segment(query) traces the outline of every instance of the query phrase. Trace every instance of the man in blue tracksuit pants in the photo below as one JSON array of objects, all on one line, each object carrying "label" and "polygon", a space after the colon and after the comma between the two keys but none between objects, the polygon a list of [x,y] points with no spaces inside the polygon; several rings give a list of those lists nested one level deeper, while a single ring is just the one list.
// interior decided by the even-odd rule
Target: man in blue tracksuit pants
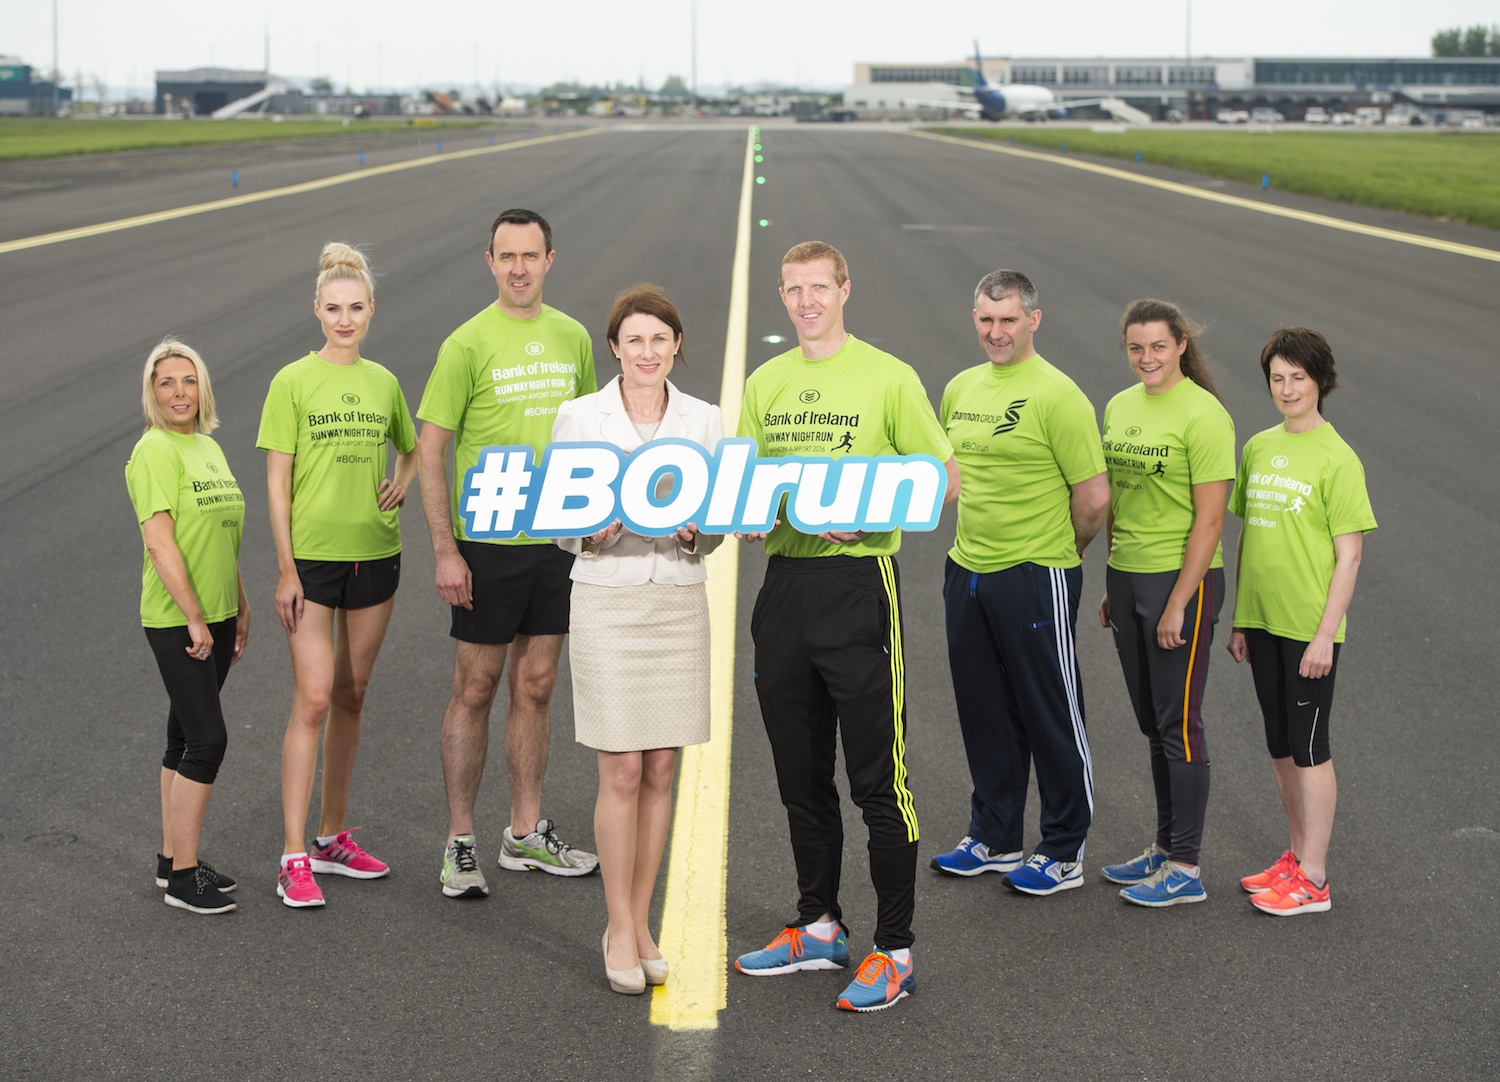
[{"label": "man in blue tracksuit pants", "polygon": [[[969,829],[957,848],[931,859],[935,870],[961,877],[996,871],[1017,891],[1044,896],[1082,884],[1082,856],[1093,807],[1092,778],[1074,639],[1082,575],[1081,554],[1100,528],[1109,503],[1109,488],[1094,409],[1075,383],[1033,351],[1033,336],[1042,318],[1033,284],[1019,272],[1001,269],[983,277],[976,289],[973,314],[978,338],[989,362],[962,372],[946,387],[939,413],[962,472],[956,541],[945,566],[944,594],[949,655],[957,709],[973,783]],[[1034,761],[1040,794],[1042,838],[1028,861],[1022,863],[1023,819],[1030,768]]]}]

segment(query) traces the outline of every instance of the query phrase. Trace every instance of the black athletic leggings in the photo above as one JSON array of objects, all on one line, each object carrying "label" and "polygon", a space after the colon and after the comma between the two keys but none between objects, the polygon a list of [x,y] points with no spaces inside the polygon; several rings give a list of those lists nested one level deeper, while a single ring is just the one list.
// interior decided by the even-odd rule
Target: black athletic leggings
[{"label": "black athletic leggings", "polygon": [[232,660],[238,620],[236,616],[208,626],[214,644],[210,658],[198,661],[186,651],[193,644],[186,626],[144,630],[154,655],[171,703],[167,725],[167,746],[161,765],[196,783],[213,784],[225,754],[228,739],[219,696]]}]

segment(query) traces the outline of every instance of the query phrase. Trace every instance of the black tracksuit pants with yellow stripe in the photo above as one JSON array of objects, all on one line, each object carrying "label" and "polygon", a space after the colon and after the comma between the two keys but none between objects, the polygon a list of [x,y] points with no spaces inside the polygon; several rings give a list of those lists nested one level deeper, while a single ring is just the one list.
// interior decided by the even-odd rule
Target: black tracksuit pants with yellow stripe
[{"label": "black tracksuit pants with yellow stripe", "polygon": [[898,571],[892,557],[831,556],[815,558],[772,557],[752,617],[757,692],[774,759],[782,801],[787,810],[799,888],[799,925],[817,920],[824,912],[842,920],[839,896],[843,842],[842,820],[834,776],[837,739],[841,735],[851,796],[862,811],[868,834],[870,873],[879,903],[874,944],[888,950],[911,946],[918,829],[906,776],[904,679]]}]

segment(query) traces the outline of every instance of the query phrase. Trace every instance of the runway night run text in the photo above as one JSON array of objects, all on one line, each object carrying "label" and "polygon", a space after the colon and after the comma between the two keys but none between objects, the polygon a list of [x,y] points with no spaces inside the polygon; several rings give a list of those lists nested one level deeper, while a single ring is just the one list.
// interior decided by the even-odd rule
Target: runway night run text
[{"label": "runway night run text", "polygon": [[613,444],[590,442],[548,444],[538,465],[529,446],[487,447],[465,476],[461,507],[466,536],[475,539],[588,537],[619,519],[626,529],[643,536],[667,536],[691,522],[703,533],[767,533],[780,515],[804,533],[935,529],[940,515],[947,481],[944,465],[931,455],[757,458],[754,439],[723,439],[713,454],[690,440],[672,438],[649,441],[627,455]]}]

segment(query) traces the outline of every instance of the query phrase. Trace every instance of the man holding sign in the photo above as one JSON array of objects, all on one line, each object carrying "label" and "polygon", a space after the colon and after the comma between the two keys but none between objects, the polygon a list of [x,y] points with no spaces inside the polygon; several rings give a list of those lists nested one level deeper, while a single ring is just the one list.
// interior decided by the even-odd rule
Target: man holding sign
[{"label": "man holding sign", "polygon": [[[511,787],[510,823],[502,835],[500,867],[510,870],[539,870],[562,876],[587,875],[597,867],[597,858],[558,840],[551,821],[540,817],[540,797],[548,750],[550,704],[562,642],[568,630],[571,557],[549,541],[521,537],[470,539],[462,512],[464,477],[488,445],[525,445],[538,453],[548,443],[559,404],[596,390],[590,337],[577,321],[542,303],[543,283],[555,258],[550,225],[532,210],[504,211],[492,224],[486,260],[498,287],[498,301],[456,329],[443,344],[420,404],[419,473],[425,514],[434,547],[437,592],[452,608],[451,635],[456,641],[453,689],[442,725],[442,758],[451,825],[441,879],[446,897],[487,896],[488,886],[477,862],[473,812],[488,745],[489,714],[508,657],[510,663],[505,748]],[[452,499],[445,468],[456,435]]]},{"label": "man holding sign", "polygon": [[[900,531],[798,533],[784,515],[768,534],[744,534],[747,541],[764,539],[771,560],[752,617],[757,691],[788,816],[800,896],[798,917],[764,949],[740,956],[735,968],[753,976],[845,967],[850,959],[839,900],[843,831],[834,774],[836,738],[841,730],[851,794],[868,824],[870,873],[879,900],[874,946],[836,1006],[864,1012],[890,1006],[915,989],[911,952],[918,828],[905,768],[905,706],[899,578],[893,557],[900,545]],[[793,247],[781,261],[780,294],[797,331],[798,347],[770,360],[748,379],[738,435],[755,439],[763,457],[930,454],[945,464],[948,503],[958,497],[959,479],[952,448],[912,367],[846,333],[842,313],[851,289],[844,257],[830,245],[812,240]]]}]

